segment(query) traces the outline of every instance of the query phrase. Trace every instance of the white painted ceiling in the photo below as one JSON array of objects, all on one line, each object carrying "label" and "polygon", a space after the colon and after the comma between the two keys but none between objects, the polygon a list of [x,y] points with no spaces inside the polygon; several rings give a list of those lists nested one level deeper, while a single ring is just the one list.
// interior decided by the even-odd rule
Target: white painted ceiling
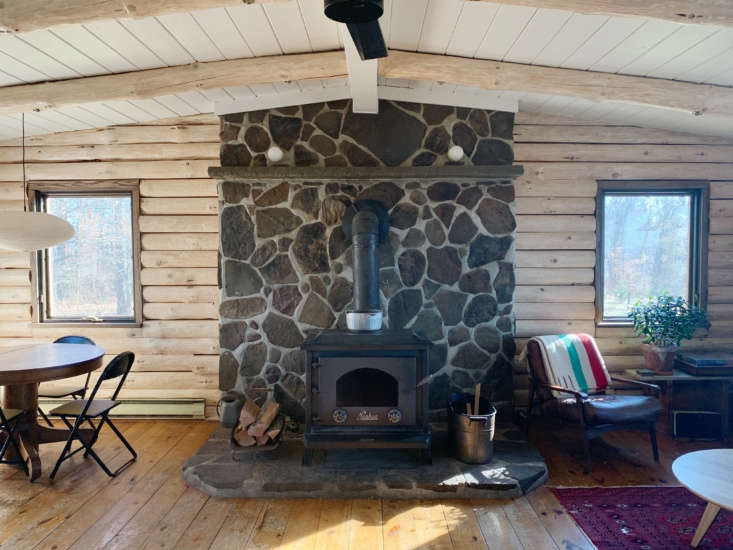
[{"label": "white painted ceiling", "polygon": [[[583,15],[566,11],[454,0],[385,0],[385,14],[380,21],[389,48],[422,52],[733,86],[733,28],[685,24],[640,18]],[[337,25],[323,17],[323,0],[299,0],[245,5],[139,19],[104,20],[80,25],[65,25],[33,32],[0,35],[0,86],[123,72],[216,60],[342,49]],[[188,92],[142,100],[108,101],[25,114],[27,135],[82,129],[213,111],[217,103],[219,112],[236,100],[257,108],[290,102],[349,97],[348,83],[344,78],[320,81],[288,82]],[[380,79],[379,96],[430,102],[485,105],[489,108],[532,111],[706,134],[733,136],[733,118],[704,116],[617,102],[598,103],[554,95],[486,91],[437,83]],[[20,136],[20,113],[0,117],[0,139]]]}]

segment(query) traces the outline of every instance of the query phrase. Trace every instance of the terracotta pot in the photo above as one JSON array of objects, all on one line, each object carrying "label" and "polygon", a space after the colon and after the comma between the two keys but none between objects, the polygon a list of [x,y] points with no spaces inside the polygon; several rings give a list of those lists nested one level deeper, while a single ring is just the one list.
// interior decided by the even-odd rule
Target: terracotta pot
[{"label": "terracotta pot", "polygon": [[641,346],[645,361],[646,367],[650,370],[658,372],[668,372],[672,371],[676,352],[680,349],[676,346],[660,347],[650,344],[642,343]]}]

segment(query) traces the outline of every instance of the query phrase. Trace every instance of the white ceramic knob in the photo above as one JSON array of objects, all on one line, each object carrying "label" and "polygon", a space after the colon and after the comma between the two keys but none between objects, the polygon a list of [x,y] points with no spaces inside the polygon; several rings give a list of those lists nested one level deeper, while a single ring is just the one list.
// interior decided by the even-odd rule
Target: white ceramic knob
[{"label": "white ceramic knob", "polygon": [[276,146],[272,146],[267,150],[266,154],[268,159],[272,162],[279,162],[283,157],[283,153],[282,149]]},{"label": "white ceramic knob", "polygon": [[464,151],[462,147],[457,145],[454,145],[449,149],[448,154],[448,158],[452,161],[456,162],[461,160],[464,155]]}]

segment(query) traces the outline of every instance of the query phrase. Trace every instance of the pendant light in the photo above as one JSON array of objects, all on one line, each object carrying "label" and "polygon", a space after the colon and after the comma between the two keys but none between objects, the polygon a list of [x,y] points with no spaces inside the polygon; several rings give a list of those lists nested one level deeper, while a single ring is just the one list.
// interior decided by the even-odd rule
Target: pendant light
[{"label": "pendant light", "polygon": [[65,220],[53,215],[43,212],[31,212],[28,208],[28,194],[25,164],[25,129],[23,112],[22,117],[22,162],[24,207],[23,212],[8,211],[0,213],[0,249],[19,251],[35,251],[51,247],[71,239],[74,235],[74,228]]}]

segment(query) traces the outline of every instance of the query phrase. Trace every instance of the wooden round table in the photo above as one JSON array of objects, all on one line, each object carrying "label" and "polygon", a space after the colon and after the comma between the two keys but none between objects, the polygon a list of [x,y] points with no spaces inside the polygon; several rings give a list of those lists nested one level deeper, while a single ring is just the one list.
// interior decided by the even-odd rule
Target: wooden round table
[{"label": "wooden round table", "polygon": [[697,547],[721,508],[733,511],[733,449],[712,449],[687,453],[677,458],[672,465],[672,470],[678,481],[694,494],[708,502],[707,506],[699,523],[692,541],[692,547]]},{"label": "wooden round table", "polygon": [[[37,420],[38,396],[38,385],[42,382],[66,378],[85,374],[102,366],[104,350],[96,346],[80,344],[41,344],[0,349],[0,386],[4,386],[3,399],[3,408],[22,409],[25,413],[16,433],[19,440],[21,450],[28,465],[31,480],[37,479],[41,474],[41,464],[37,449],[40,444],[68,440],[69,429],[56,429],[38,425]],[[92,430],[80,430],[82,437],[91,437]]]}]

